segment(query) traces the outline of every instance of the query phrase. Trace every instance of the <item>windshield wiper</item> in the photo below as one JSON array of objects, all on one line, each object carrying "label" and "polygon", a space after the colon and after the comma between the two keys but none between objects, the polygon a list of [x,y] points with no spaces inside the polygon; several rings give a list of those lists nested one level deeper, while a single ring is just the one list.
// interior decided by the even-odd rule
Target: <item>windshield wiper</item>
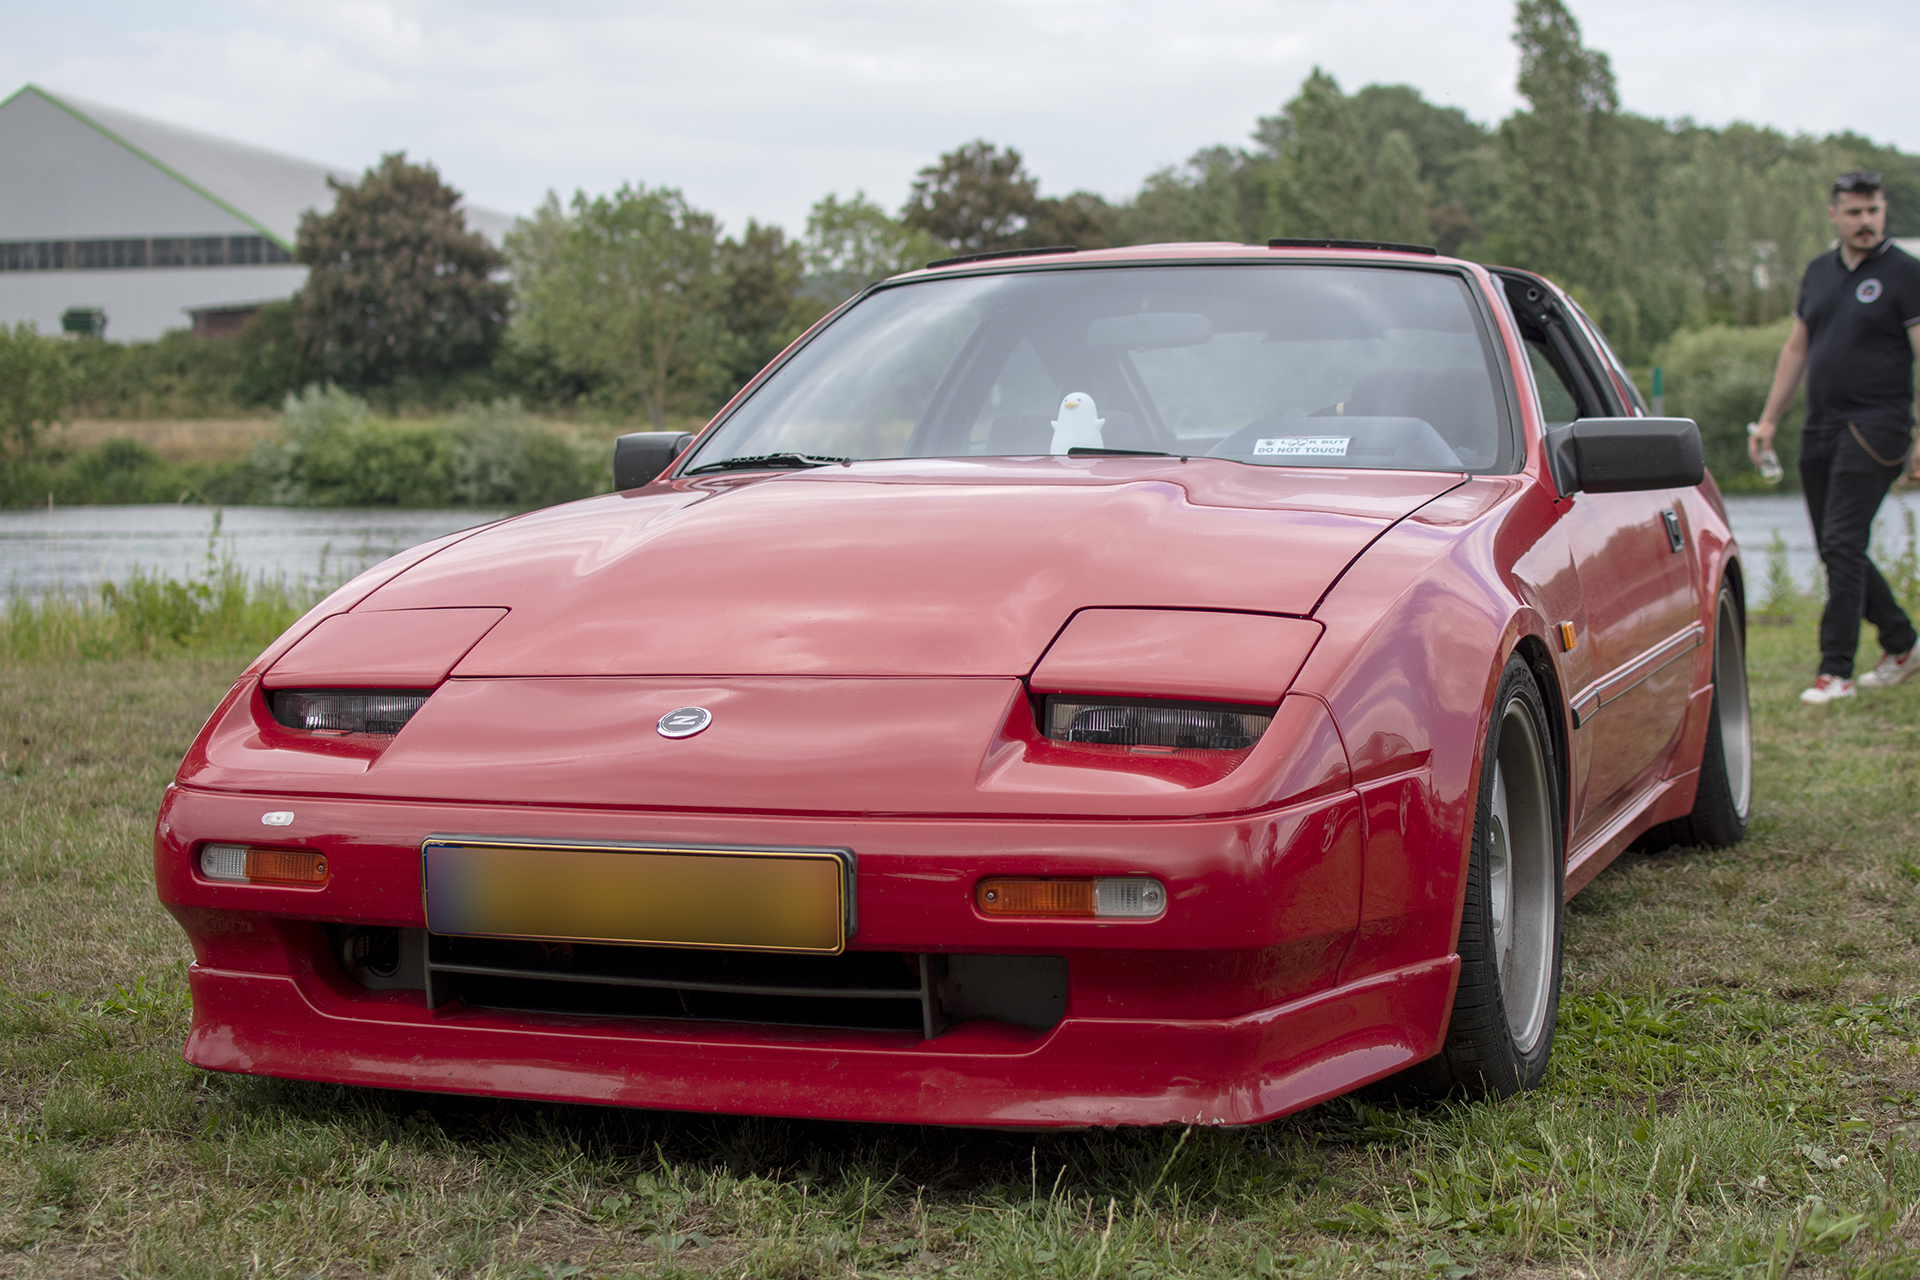
[{"label": "windshield wiper", "polygon": [[851,462],[851,458],[787,452],[778,452],[762,455],[738,456],[694,467],[682,474],[691,475],[717,471],[759,469],[799,469]]},{"label": "windshield wiper", "polygon": [[1068,456],[1137,456],[1172,457],[1176,455],[1163,451],[1097,447],[1076,447],[1068,449]]}]

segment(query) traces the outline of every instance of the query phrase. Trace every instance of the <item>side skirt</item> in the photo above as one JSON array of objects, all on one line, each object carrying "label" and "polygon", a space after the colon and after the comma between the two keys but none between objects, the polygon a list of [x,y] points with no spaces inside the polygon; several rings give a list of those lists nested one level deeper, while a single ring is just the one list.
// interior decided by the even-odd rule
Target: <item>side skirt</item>
[{"label": "side skirt", "polygon": [[1622,807],[1619,815],[1570,854],[1565,875],[1564,899],[1570,900],[1618,857],[1638,836],[1659,823],[1683,816],[1692,808],[1697,786],[1697,769],[1655,782],[1636,801]]}]

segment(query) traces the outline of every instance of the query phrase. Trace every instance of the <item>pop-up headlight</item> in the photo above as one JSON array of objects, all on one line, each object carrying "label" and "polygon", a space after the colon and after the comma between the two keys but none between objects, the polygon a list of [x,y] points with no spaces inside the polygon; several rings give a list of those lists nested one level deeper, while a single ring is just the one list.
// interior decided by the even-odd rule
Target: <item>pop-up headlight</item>
[{"label": "pop-up headlight", "polygon": [[1273,710],[1218,705],[1118,699],[1091,700],[1084,697],[1057,695],[1047,698],[1044,720],[1046,736],[1059,741],[1200,750],[1243,750],[1255,744],[1272,721]]},{"label": "pop-up headlight", "polygon": [[274,720],[285,727],[320,734],[396,734],[428,699],[432,690],[273,690],[269,696]]}]

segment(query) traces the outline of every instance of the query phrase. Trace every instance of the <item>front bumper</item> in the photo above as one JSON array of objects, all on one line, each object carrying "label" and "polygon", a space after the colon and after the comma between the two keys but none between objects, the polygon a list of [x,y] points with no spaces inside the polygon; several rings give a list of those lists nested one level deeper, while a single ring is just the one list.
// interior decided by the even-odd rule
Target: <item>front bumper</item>
[{"label": "front bumper", "polygon": [[[159,893],[195,946],[187,1060],[211,1069],[370,1086],[716,1112],[896,1122],[1018,1126],[1257,1122],[1296,1110],[1431,1056],[1443,1037],[1458,960],[1438,955],[1342,985],[1338,975],[1360,915],[1361,814],[1352,792],[1256,816],[1176,821],[776,818],[250,795],[171,788],[155,834]],[[512,837],[846,846],[857,850],[858,951],[1063,957],[1069,976],[1063,1017],[1043,1031],[986,1019],[959,1022],[939,1034],[473,1008],[457,1000],[430,1010],[420,991],[366,989],[337,962],[326,924],[422,927],[419,841],[449,828]],[[986,918],[973,909],[973,881],[998,874],[1157,875],[1169,888],[1170,910],[1156,921],[1018,921]],[[322,890],[214,883],[193,869],[200,842],[264,839],[325,852],[333,877]],[[293,811],[293,824],[263,833],[262,812]]]}]

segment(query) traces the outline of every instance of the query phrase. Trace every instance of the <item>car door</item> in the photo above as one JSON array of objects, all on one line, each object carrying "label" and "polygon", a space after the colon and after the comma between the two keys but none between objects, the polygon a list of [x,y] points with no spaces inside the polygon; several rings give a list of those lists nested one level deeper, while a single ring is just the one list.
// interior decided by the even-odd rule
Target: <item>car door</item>
[{"label": "car door", "polygon": [[[1672,490],[1602,494],[1576,493],[1560,502],[1560,529],[1567,542],[1584,603],[1587,633],[1574,642],[1590,646],[1587,684],[1568,690],[1575,726],[1574,848],[1603,831],[1666,772],[1684,718],[1689,690],[1692,650],[1702,639],[1684,506]],[[1597,350],[1567,304],[1541,282],[1515,274],[1506,276],[1508,296],[1520,321],[1545,419],[1550,428],[1579,417],[1632,415]]]}]

